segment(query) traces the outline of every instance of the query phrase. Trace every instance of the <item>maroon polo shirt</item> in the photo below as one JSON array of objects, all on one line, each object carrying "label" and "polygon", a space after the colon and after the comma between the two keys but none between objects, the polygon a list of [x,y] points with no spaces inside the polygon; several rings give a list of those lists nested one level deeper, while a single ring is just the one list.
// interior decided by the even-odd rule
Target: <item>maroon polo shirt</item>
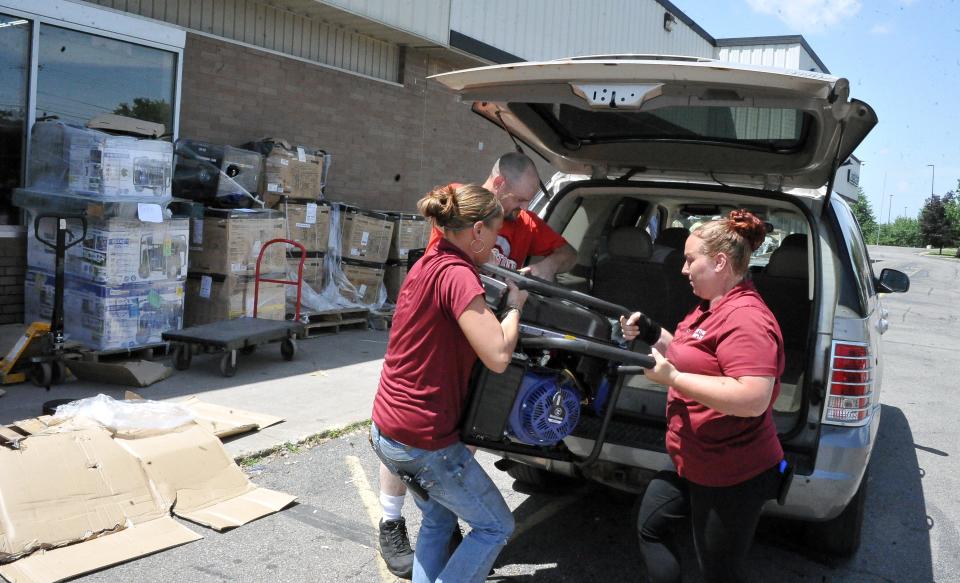
[{"label": "maroon polo shirt", "polygon": [[377,394],[374,401],[372,418],[383,434],[406,445],[428,450],[436,450],[453,444],[459,439],[458,426],[467,396],[469,375],[478,357],[458,325],[458,319],[474,298],[484,293],[476,268],[466,255],[443,238],[435,247],[429,249],[408,273],[400,289]]},{"label": "maroon polo shirt", "polygon": [[668,392],[666,446],[681,476],[699,485],[719,487],[737,484],[756,476],[776,464],[784,457],[772,416],[772,406],[780,391],[780,378],[785,364],[782,335],[777,321],[758,294],[751,282],[743,282],[732,289],[711,308],[707,302],[701,303],[679,324],[666,356],[680,372],[727,377],[758,376],[775,377],[774,389],[766,411],[760,417],[738,417],[724,414],[685,397],[671,386]]}]

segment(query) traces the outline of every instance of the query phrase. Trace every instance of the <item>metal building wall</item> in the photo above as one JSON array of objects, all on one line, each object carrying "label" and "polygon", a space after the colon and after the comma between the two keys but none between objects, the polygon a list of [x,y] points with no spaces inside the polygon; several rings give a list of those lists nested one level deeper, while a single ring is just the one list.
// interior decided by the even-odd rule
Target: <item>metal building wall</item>
[{"label": "metal building wall", "polygon": [[450,0],[320,0],[324,3],[352,13],[445,45],[448,40],[450,12]]},{"label": "metal building wall", "polygon": [[100,5],[174,24],[196,31],[274,51],[376,78],[396,82],[399,78],[399,47],[395,44],[382,41],[363,35],[256,0],[91,0]]},{"label": "metal building wall", "polygon": [[665,8],[654,0],[526,0],[520,3],[513,0],[451,0],[450,29],[527,60],[545,60],[594,54],[634,53],[682,55],[713,58],[715,50],[711,43],[678,18],[669,33],[663,27]]},{"label": "metal building wall", "polygon": [[739,63],[743,65],[760,65],[766,67],[778,67],[782,69],[800,69],[800,53],[803,52],[799,44],[792,44],[788,45],[755,45],[739,47],[719,47],[717,58],[728,63]]}]

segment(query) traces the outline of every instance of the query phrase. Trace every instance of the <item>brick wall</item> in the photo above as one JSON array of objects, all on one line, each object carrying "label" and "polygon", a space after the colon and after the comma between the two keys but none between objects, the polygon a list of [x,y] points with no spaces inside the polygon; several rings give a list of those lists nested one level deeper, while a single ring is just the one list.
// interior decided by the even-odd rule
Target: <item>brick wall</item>
[{"label": "brick wall", "polygon": [[26,236],[22,234],[18,236],[0,237],[0,324],[17,323],[23,321],[23,313],[24,289],[23,284],[26,266]]},{"label": "brick wall", "polygon": [[496,156],[513,148],[506,133],[472,113],[467,105],[458,102],[442,86],[424,77],[456,68],[433,51],[410,49],[405,54],[404,86],[397,86],[204,37],[189,34],[184,54],[180,137],[234,145],[269,135],[327,150],[333,157],[326,198],[376,209],[413,211],[417,199],[433,185],[454,181],[483,182]]}]

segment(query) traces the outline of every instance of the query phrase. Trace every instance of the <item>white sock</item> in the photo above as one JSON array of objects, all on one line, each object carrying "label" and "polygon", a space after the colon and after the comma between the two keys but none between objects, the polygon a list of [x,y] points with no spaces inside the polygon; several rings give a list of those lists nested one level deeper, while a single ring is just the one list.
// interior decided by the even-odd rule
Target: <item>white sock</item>
[{"label": "white sock", "polygon": [[396,496],[392,496],[381,492],[379,497],[382,509],[384,521],[396,520],[401,518],[401,511],[404,503],[405,495]]}]

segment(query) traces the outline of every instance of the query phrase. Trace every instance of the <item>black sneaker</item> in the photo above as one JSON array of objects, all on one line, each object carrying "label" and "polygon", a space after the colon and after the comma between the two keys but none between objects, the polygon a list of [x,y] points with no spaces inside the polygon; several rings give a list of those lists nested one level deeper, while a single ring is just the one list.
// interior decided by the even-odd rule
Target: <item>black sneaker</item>
[{"label": "black sneaker", "polygon": [[380,553],[390,572],[397,577],[408,580],[412,579],[412,573],[414,558],[414,552],[410,545],[404,518],[386,521],[382,520],[379,525],[379,535]]},{"label": "black sneaker", "polygon": [[448,543],[448,555],[452,556],[460,544],[463,540],[463,533],[458,523],[453,531],[450,539]]}]

